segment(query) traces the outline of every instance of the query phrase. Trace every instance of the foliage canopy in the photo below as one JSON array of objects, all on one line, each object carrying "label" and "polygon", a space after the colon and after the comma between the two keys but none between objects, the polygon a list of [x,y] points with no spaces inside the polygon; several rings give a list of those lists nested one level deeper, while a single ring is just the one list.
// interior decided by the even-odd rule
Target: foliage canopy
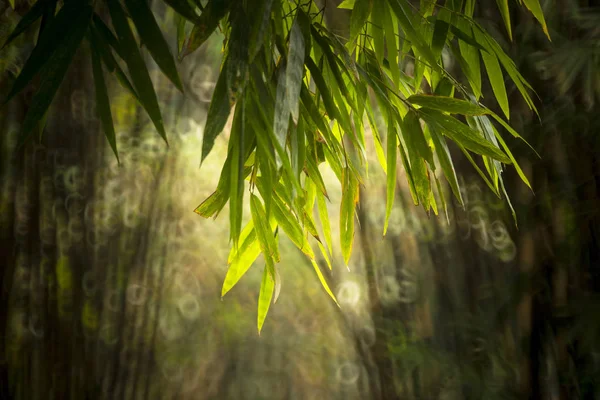
[{"label": "foliage canopy", "polygon": [[[264,0],[162,0],[177,12],[177,38],[172,38],[180,60],[195,51],[218,29],[225,33],[224,56],[204,130],[201,160],[205,160],[233,111],[233,122],[228,151],[215,192],[194,210],[203,217],[216,217],[229,202],[231,251],[222,296],[232,289],[261,253],[266,262],[258,302],[259,333],[272,301],[276,300],[282,285],[277,268],[280,230],[307,256],[325,290],[336,301],[321,271],[311,243],[315,243],[329,266],[332,249],[331,226],[327,213],[328,192],[318,165],[327,163],[343,187],[340,208],[340,243],[345,263],[350,259],[355,226],[353,221],[361,184],[366,178],[366,139],[372,136],[380,165],[387,174],[387,207],[383,231],[385,235],[395,195],[398,163],[404,168],[413,202],[436,214],[447,205],[437,176],[444,176],[459,202],[463,202],[447,139],[455,143],[496,195],[506,194],[501,176],[505,165],[512,164],[523,181],[530,185],[503,139],[500,131],[521,138],[508,122],[510,111],[504,79],[508,75],[529,107],[537,112],[530,94],[533,90],[498,43],[473,17],[475,0],[447,0],[444,4],[423,0],[417,5],[407,0],[345,0],[339,7],[352,9],[348,38],[333,34],[323,23],[323,10],[312,1]],[[110,102],[104,76],[106,71],[139,101],[165,142],[167,138],[159,104],[141,49],[142,44],[171,83],[183,91],[174,56],[146,0],[64,0],[38,0],[16,26],[4,46],[42,19],[37,42],[8,95],[7,102],[39,76],[39,84],[22,125],[20,144],[24,144],[36,131],[41,134],[48,109],[78,49],[82,47],[91,57],[95,87],[97,112],[110,146],[118,159]],[[499,116],[480,102],[484,69],[503,116]],[[538,0],[520,0],[532,13],[549,36]],[[507,0],[497,0],[509,39],[512,35]],[[242,228],[246,181],[249,189],[251,221]],[[458,63],[465,78],[461,81],[451,74],[448,65],[450,58]],[[414,66],[411,75],[399,67],[408,61]],[[384,127],[378,126],[377,116],[383,117]],[[108,23],[100,10],[108,9]],[[316,217],[321,221],[322,233],[317,229]],[[191,34],[186,35],[186,25],[192,24]]]}]

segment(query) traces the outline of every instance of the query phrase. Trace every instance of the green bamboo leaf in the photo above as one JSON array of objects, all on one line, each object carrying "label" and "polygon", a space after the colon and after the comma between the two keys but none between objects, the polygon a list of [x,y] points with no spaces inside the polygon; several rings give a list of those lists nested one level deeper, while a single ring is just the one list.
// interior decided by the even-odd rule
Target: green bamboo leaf
[{"label": "green bamboo leaf", "polygon": [[187,0],[164,0],[165,4],[166,3],[181,16],[191,22],[195,23],[199,22],[199,17],[194,8],[190,4]]},{"label": "green bamboo leaf", "polygon": [[240,241],[241,243],[236,251],[233,247],[228,260],[229,265],[223,284],[221,294],[222,297],[234,287],[249,269],[260,254],[260,247],[252,221],[250,221],[243,230],[240,236]]},{"label": "green bamboo leaf", "polygon": [[116,142],[115,132],[113,122],[108,93],[104,79],[100,58],[100,52],[97,43],[93,34],[89,35],[91,47],[91,51],[92,67],[95,87],[96,99],[96,110],[99,118],[102,124],[105,135],[118,161],[119,159]]},{"label": "green bamboo leaf", "polygon": [[444,138],[439,134],[435,125],[429,126],[429,131],[431,138],[436,150],[437,157],[443,172],[453,192],[461,205],[464,204],[458,182],[456,173],[449,150]]},{"label": "green bamboo leaf", "polygon": [[448,32],[450,28],[450,25],[447,20],[441,18],[443,17],[450,18],[449,13],[446,9],[442,9],[438,12],[438,16],[435,20],[433,33],[432,40],[432,50],[435,57],[438,58],[442,53],[442,51],[446,42]]},{"label": "green bamboo leaf", "polygon": [[544,32],[550,41],[551,39],[541,6],[539,0],[523,0],[525,5],[530,11],[538,21],[542,27]]},{"label": "green bamboo leaf", "polygon": [[354,8],[356,0],[343,0],[338,6],[339,9],[350,9],[350,10]]},{"label": "green bamboo leaf", "polygon": [[338,302],[326,281],[321,271],[320,272],[320,268],[315,260],[311,260],[311,262],[323,287],[327,293],[334,301],[338,307],[340,307]]},{"label": "green bamboo leaf", "polygon": [[[60,12],[48,25],[17,80],[22,82],[30,80],[26,77],[32,72],[40,72],[41,80],[22,125],[22,130],[18,145],[23,145],[39,123],[44,117],[58,89],[85,34],[90,23],[93,10],[90,5],[75,2],[64,5]],[[59,31],[64,35],[55,46],[49,43],[49,37]],[[55,24],[65,24],[65,18],[69,19],[68,29],[64,31]],[[45,50],[35,51],[41,46],[56,47],[48,54]],[[16,81],[12,93],[15,94],[15,88],[19,88]],[[32,65],[38,62],[43,65]]]},{"label": "green bamboo leaf", "polygon": [[358,36],[363,27],[367,21],[369,17],[371,10],[371,0],[356,0],[354,7],[351,14],[350,25],[350,35],[349,42],[352,43]]},{"label": "green bamboo leaf", "polygon": [[[84,4],[78,4],[78,2],[70,2],[61,8],[57,15],[47,26],[44,30],[44,34],[40,36],[36,45],[15,81],[4,103],[9,101],[29,84],[36,75],[44,68],[46,73],[51,69],[57,78],[60,72],[55,66],[50,64],[51,59],[55,62],[59,59],[63,58],[68,55],[69,64],[73,54],[66,54],[66,50],[72,46],[74,41],[79,44],[84,35],[79,36],[79,30],[86,29],[89,24],[89,19],[87,15],[89,12],[89,6]],[[45,7],[41,11],[43,14]]]},{"label": "green bamboo leaf", "polygon": [[250,16],[250,20],[259,20],[260,23],[252,23],[249,39],[249,61],[252,62],[263,45],[263,40],[269,24],[273,2],[273,0],[261,0],[259,5],[255,10],[255,14]]},{"label": "green bamboo leaf", "polygon": [[455,98],[442,96],[422,95],[411,95],[407,100],[412,104],[413,104],[453,114],[472,115],[481,115],[488,114],[489,111],[477,104]]},{"label": "green bamboo leaf", "polygon": [[382,22],[386,39],[387,57],[389,61],[392,80],[397,87],[399,85],[400,75],[400,69],[398,66],[398,58],[399,52],[397,44],[396,34],[397,30],[394,23],[392,11],[386,1],[384,5],[384,12]]},{"label": "green bamboo leaf", "polygon": [[437,64],[437,60],[430,47],[425,40],[417,30],[418,24],[412,21],[416,18],[415,17],[408,3],[400,0],[390,0],[389,4],[397,18],[398,22],[405,34],[407,39],[411,42],[412,46],[416,49],[419,56],[422,56],[432,69],[439,70],[439,65]]},{"label": "green bamboo leaf", "polygon": [[341,248],[345,264],[348,265],[352,250],[354,234],[354,216],[355,208],[359,195],[359,190],[358,181],[350,169],[347,167],[343,169],[342,196],[340,211],[340,236]]},{"label": "green bamboo leaf", "polygon": [[[454,55],[460,55],[464,61],[460,63],[462,68],[465,72],[476,99],[478,99],[481,95],[482,82],[481,77],[479,52],[477,48],[469,44],[463,40],[458,40],[460,52],[454,51]],[[459,19],[456,24],[462,31],[474,33],[471,27],[466,21]]]},{"label": "green bamboo leaf", "polygon": [[420,157],[428,162],[430,166],[434,166],[432,150],[427,143],[417,113],[413,110],[409,110],[402,121],[401,125],[402,129],[401,132],[407,147],[411,161],[415,158],[410,156],[413,153],[416,157]]},{"label": "green bamboo leaf", "polygon": [[166,41],[146,0],[123,0],[139,34],[141,40],[150,53],[152,57],[161,70],[174,85],[178,89],[183,93],[183,88],[173,56]]},{"label": "green bamboo leaf", "polygon": [[386,200],[386,208],[383,232],[384,237],[387,231],[389,220],[393,207],[396,188],[397,154],[397,135],[394,121],[388,121],[387,148],[387,161]]},{"label": "green bamboo leaf", "polygon": [[319,217],[323,231],[325,243],[330,254],[333,254],[332,247],[332,241],[331,228],[325,196],[322,192],[318,190],[316,195]]},{"label": "green bamboo leaf", "polygon": [[[201,162],[203,162],[213,148],[216,137],[222,132],[225,126],[231,110],[231,106],[228,90],[227,78],[225,73],[221,73],[218,78],[208,111],[207,120],[203,135],[202,151]],[[228,60],[225,61],[222,71],[225,70]]]},{"label": "green bamboo leaf", "polygon": [[[266,260],[279,261],[278,256],[279,252],[277,243],[271,229],[270,229],[267,217],[265,211],[261,202],[256,195],[251,194],[250,203],[250,207],[252,216],[252,220],[255,226],[256,231],[261,250]],[[272,275],[273,279],[274,275]]]},{"label": "green bamboo leaf", "polygon": [[373,39],[373,45],[376,57],[379,63],[383,65],[383,61],[385,54],[385,45],[383,23],[387,10],[387,6],[384,0],[373,0],[372,12],[370,16],[370,25],[369,25]]},{"label": "green bamboo leaf", "polygon": [[241,230],[243,211],[244,184],[243,169],[245,160],[244,155],[245,125],[245,103],[244,98],[236,109],[231,133],[229,150],[231,161],[230,174],[231,172],[229,197],[230,227],[230,237],[233,243],[234,248],[238,246],[238,241]]},{"label": "green bamboo leaf", "polygon": [[499,105],[508,119],[510,119],[509,106],[503,75],[497,56],[495,54],[491,54],[487,52],[481,51],[481,53],[492,88]]},{"label": "green bamboo leaf", "polygon": [[132,32],[123,9],[117,0],[107,0],[108,7],[119,42],[122,47],[124,60],[126,63],[133,83],[142,105],[150,117],[158,132],[168,145],[168,143],[159,105],[151,79]]},{"label": "green bamboo leaf", "polygon": [[436,186],[442,207],[443,207],[445,216],[446,216],[446,220],[448,224],[450,223],[447,205],[443,189],[439,180],[435,174],[433,174],[434,179],[436,183]]},{"label": "green bamboo leaf", "polygon": [[338,119],[338,111],[328,87],[318,66],[314,62],[311,58],[306,58],[305,62],[310,72],[311,76],[315,83],[323,100],[324,105],[330,119]]},{"label": "green bamboo leaf", "polygon": [[503,20],[509,37],[510,41],[512,41],[512,33],[510,17],[510,13],[509,9],[508,0],[496,0]]},{"label": "green bamboo leaf", "polygon": [[473,166],[477,172],[484,181],[488,187],[493,192],[498,196],[498,192],[494,185],[481,169],[479,167],[472,157],[468,152],[463,146],[458,145],[458,146],[468,160]]},{"label": "green bamboo leaf", "polygon": [[234,3],[229,0],[210,0],[207,4],[199,18],[196,22],[188,40],[184,50],[179,57],[181,59],[190,54],[200,47],[212,34],[218,26],[221,19],[222,19],[227,15],[230,6]]},{"label": "green bamboo leaf", "polygon": [[429,209],[430,185],[426,160],[433,166],[433,158],[431,150],[427,144],[417,115],[414,111],[410,110],[405,117],[402,123],[403,130],[402,135],[406,144],[407,151],[410,162],[411,173],[417,198],[427,212]]},{"label": "green bamboo leaf", "polygon": [[286,88],[287,94],[286,98],[292,117],[294,124],[298,124],[300,94],[304,72],[305,45],[304,36],[300,27],[298,17],[293,22],[290,34],[290,41],[286,71]]},{"label": "green bamboo leaf", "polygon": [[277,73],[277,84],[273,130],[281,148],[285,148],[287,140],[290,115],[290,106],[288,102],[287,91],[287,84],[286,69],[281,66]]},{"label": "green bamboo leaf", "polygon": [[[54,10],[56,5],[56,0],[47,2],[41,1],[37,1],[29,10],[19,21],[17,25],[8,37],[2,46],[2,50],[15,39],[28,29],[28,28],[40,18],[49,7],[54,6]],[[14,10],[14,0],[11,0],[11,5]]]},{"label": "green bamboo leaf", "polygon": [[514,137],[523,140],[534,152],[540,159],[541,157],[537,151],[515,130],[506,122],[496,114],[495,113],[491,113],[492,117],[497,121]]},{"label": "green bamboo leaf", "polygon": [[507,155],[488,141],[483,138],[477,131],[464,124],[452,117],[444,114],[436,110],[421,108],[419,111],[429,126],[436,125],[445,135],[457,143],[478,154],[487,156],[498,160],[507,164],[511,162]]},{"label": "green bamboo leaf", "polygon": [[411,168],[408,157],[406,154],[404,146],[401,139],[398,143],[398,147],[400,152],[401,160],[404,168],[409,186],[409,190],[415,206],[419,204],[418,196],[416,190]]},{"label": "green bamboo leaf", "polygon": [[492,129],[495,136],[499,142],[506,152],[517,172],[519,176],[526,185],[531,189],[532,189],[531,185],[529,181],[517,162],[512,153],[499,133],[492,124]]},{"label": "green bamboo leaf", "polygon": [[180,15],[176,15],[175,18],[177,30],[177,51],[178,55],[182,50],[185,42],[185,33],[186,19]]},{"label": "green bamboo leaf", "polygon": [[283,204],[280,198],[277,196],[273,198],[273,204],[272,211],[276,221],[290,239],[296,246],[300,250],[311,259],[314,259],[314,253],[304,234],[300,224],[290,209]]},{"label": "green bamboo leaf", "polygon": [[259,294],[258,305],[258,310],[257,323],[259,336],[261,331],[272,301],[274,290],[274,279],[270,275],[268,271],[268,267],[265,266]]}]

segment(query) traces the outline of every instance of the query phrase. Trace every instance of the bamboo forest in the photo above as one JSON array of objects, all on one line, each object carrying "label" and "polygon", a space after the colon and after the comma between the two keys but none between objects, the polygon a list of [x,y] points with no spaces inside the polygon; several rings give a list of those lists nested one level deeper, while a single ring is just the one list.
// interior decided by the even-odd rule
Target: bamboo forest
[{"label": "bamboo forest", "polygon": [[0,0],[0,400],[55,400],[187,400],[492,400],[499,399],[600,400],[600,2],[587,0]]}]

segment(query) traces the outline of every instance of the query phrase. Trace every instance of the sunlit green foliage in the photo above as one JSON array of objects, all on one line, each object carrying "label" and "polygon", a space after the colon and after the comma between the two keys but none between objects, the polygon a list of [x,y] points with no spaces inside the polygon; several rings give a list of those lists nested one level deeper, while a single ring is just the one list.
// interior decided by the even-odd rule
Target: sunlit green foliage
[{"label": "sunlit green foliage", "polygon": [[[314,261],[313,242],[328,257],[322,237],[331,253],[330,224],[323,204],[329,198],[318,166],[323,163],[330,167],[343,187],[340,208],[340,245],[346,265],[350,259],[355,229],[354,216],[362,183],[367,179],[366,130],[373,129],[378,159],[388,174],[387,210],[384,226],[385,232],[394,198],[398,150],[415,205],[420,203],[428,213],[446,207],[443,197],[438,208],[431,178],[440,167],[458,200],[462,201],[447,138],[459,147],[496,196],[505,193],[502,177],[503,164],[514,164],[524,182],[529,183],[496,129],[496,123],[518,137],[509,124],[478,101],[481,94],[480,54],[497,102],[508,120],[510,113],[503,74],[509,75],[528,106],[535,111],[530,87],[502,48],[473,18],[474,1],[421,2],[419,6],[405,0],[346,0],[340,7],[352,9],[349,37],[338,37],[324,25],[322,11],[316,3],[279,0],[240,1],[222,0],[196,1],[164,0],[181,15],[174,40],[181,59],[201,46],[218,28],[225,34],[223,62],[207,117],[200,158],[204,161],[233,112],[233,123],[229,146],[216,191],[194,211],[205,217],[215,217],[229,203],[231,251],[231,269],[226,278],[222,293],[229,291],[261,253],[265,259],[265,270],[260,292],[258,325],[260,330],[273,296],[276,300],[281,285],[277,272],[279,231],[283,231],[311,261],[325,290],[334,297]],[[16,28],[11,40],[41,17],[46,22],[35,47],[14,84],[8,99],[22,91],[38,74],[42,79],[23,124],[20,140],[23,144],[40,124],[43,129],[45,115],[77,50],[82,47],[92,55],[98,114],[113,150],[118,153],[102,68],[114,74],[121,84],[138,100],[165,141],[167,137],[156,93],[139,47],[143,46],[172,83],[181,90],[182,85],[172,53],[146,1],[132,0],[80,1],[70,0],[60,6],[57,1],[37,2]],[[458,62],[467,82],[461,82],[451,74],[446,64],[450,53]],[[524,0],[525,5],[548,33],[538,0]],[[245,190],[250,190],[251,224],[242,229]],[[382,115],[386,128],[386,156],[373,116]],[[511,28],[505,2],[497,2],[510,36]],[[314,217],[315,197],[324,234],[320,236]],[[410,75],[399,67],[408,61],[414,66]],[[110,24],[100,11],[107,5]],[[186,24],[194,24],[186,38]],[[127,65],[127,75],[119,65]]]}]

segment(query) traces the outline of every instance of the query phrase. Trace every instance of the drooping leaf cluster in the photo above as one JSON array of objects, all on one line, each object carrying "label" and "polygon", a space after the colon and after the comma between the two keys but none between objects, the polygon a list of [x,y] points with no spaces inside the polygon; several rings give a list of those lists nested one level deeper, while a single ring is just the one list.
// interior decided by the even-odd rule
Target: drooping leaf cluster
[{"label": "drooping leaf cluster", "polygon": [[[231,252],[222,294],[228,293],[262,253],[266,263],[258,301],[258,327],[260,331],[271,303],[277,299],[282,285],[276,265],[280,260],[279,235],[282,231],[307,256],[326,292],[336,301],[318,265],[313,247],[314,243],[330,268],[333,243],[327,208],[329,197],[319,166],[326,162],[343,187],[340,208],[340,245],[345,263],[350,259],[355,228],[354,217],[361,184],[366,178],[367,140],[373,140],[381,167],[387,172],[387,203],[384,235],[394,200],[399,163],[404,168],[414,204],[435,212],[447,207],[438,177],[444,176],[459,202],[463,201],[447,140],[459,147],[495,195],[506,194],[502,179],[503,165],[512,164],[524,182],[529,184],[500,134],[504,131],[520,137],[502,117],[480,103],[483,70],[505,118],[511,116],[504,81],[509,76],[531,109],[535,110],[530,87],[498,43],[473,18],[475,0],[422,1],[418,6],[407,0],[345,0],[340,7],[352,9],[348,38],[331,33],[323,21],[323,10],[312,1],[264,0],[194,0],[163,0],[178,13],[177,37],[172,40],[180,59],[197,49],[218,29],[225,33],[224,56],[204,130],[201,160],[206,158],[233,112],[233,121],[228,150],[216,191],[194,211],[205,217],[215,217],[229,204]],[[46,113],[75,55],[82,43],[91,57],[98,115],[113,152],[118,156],[105,72],[110,73],[144,108],[163,140],[167,140],[159,102],[141,51],[148,51],[162,72],[178,89],[183,90],[174,56],[146,0],[64,0],[38,0],[21,20],[6,44],[42,19],[37,43],[8,95],[9,101],[39,75],[40,81],[22,126],[21,144],[37,129],[42,130]],[[546,31],[545,23],[538,0],[522,0]],[[445,68],[449,58],[458,62],[467,82],[461,82]],[[497,1],[509,35],[511,28],[506,0]],[[245,195],[250,197],[251,221],[242,228]],[[408,61],[414,66],[411,75],[399,67]],[[378,126],[377,116],[383,116],[385,130]],[[105,5],[108,19],[96,12]],[[188,36],[185,29],[190,23],[193,27]]]}]

